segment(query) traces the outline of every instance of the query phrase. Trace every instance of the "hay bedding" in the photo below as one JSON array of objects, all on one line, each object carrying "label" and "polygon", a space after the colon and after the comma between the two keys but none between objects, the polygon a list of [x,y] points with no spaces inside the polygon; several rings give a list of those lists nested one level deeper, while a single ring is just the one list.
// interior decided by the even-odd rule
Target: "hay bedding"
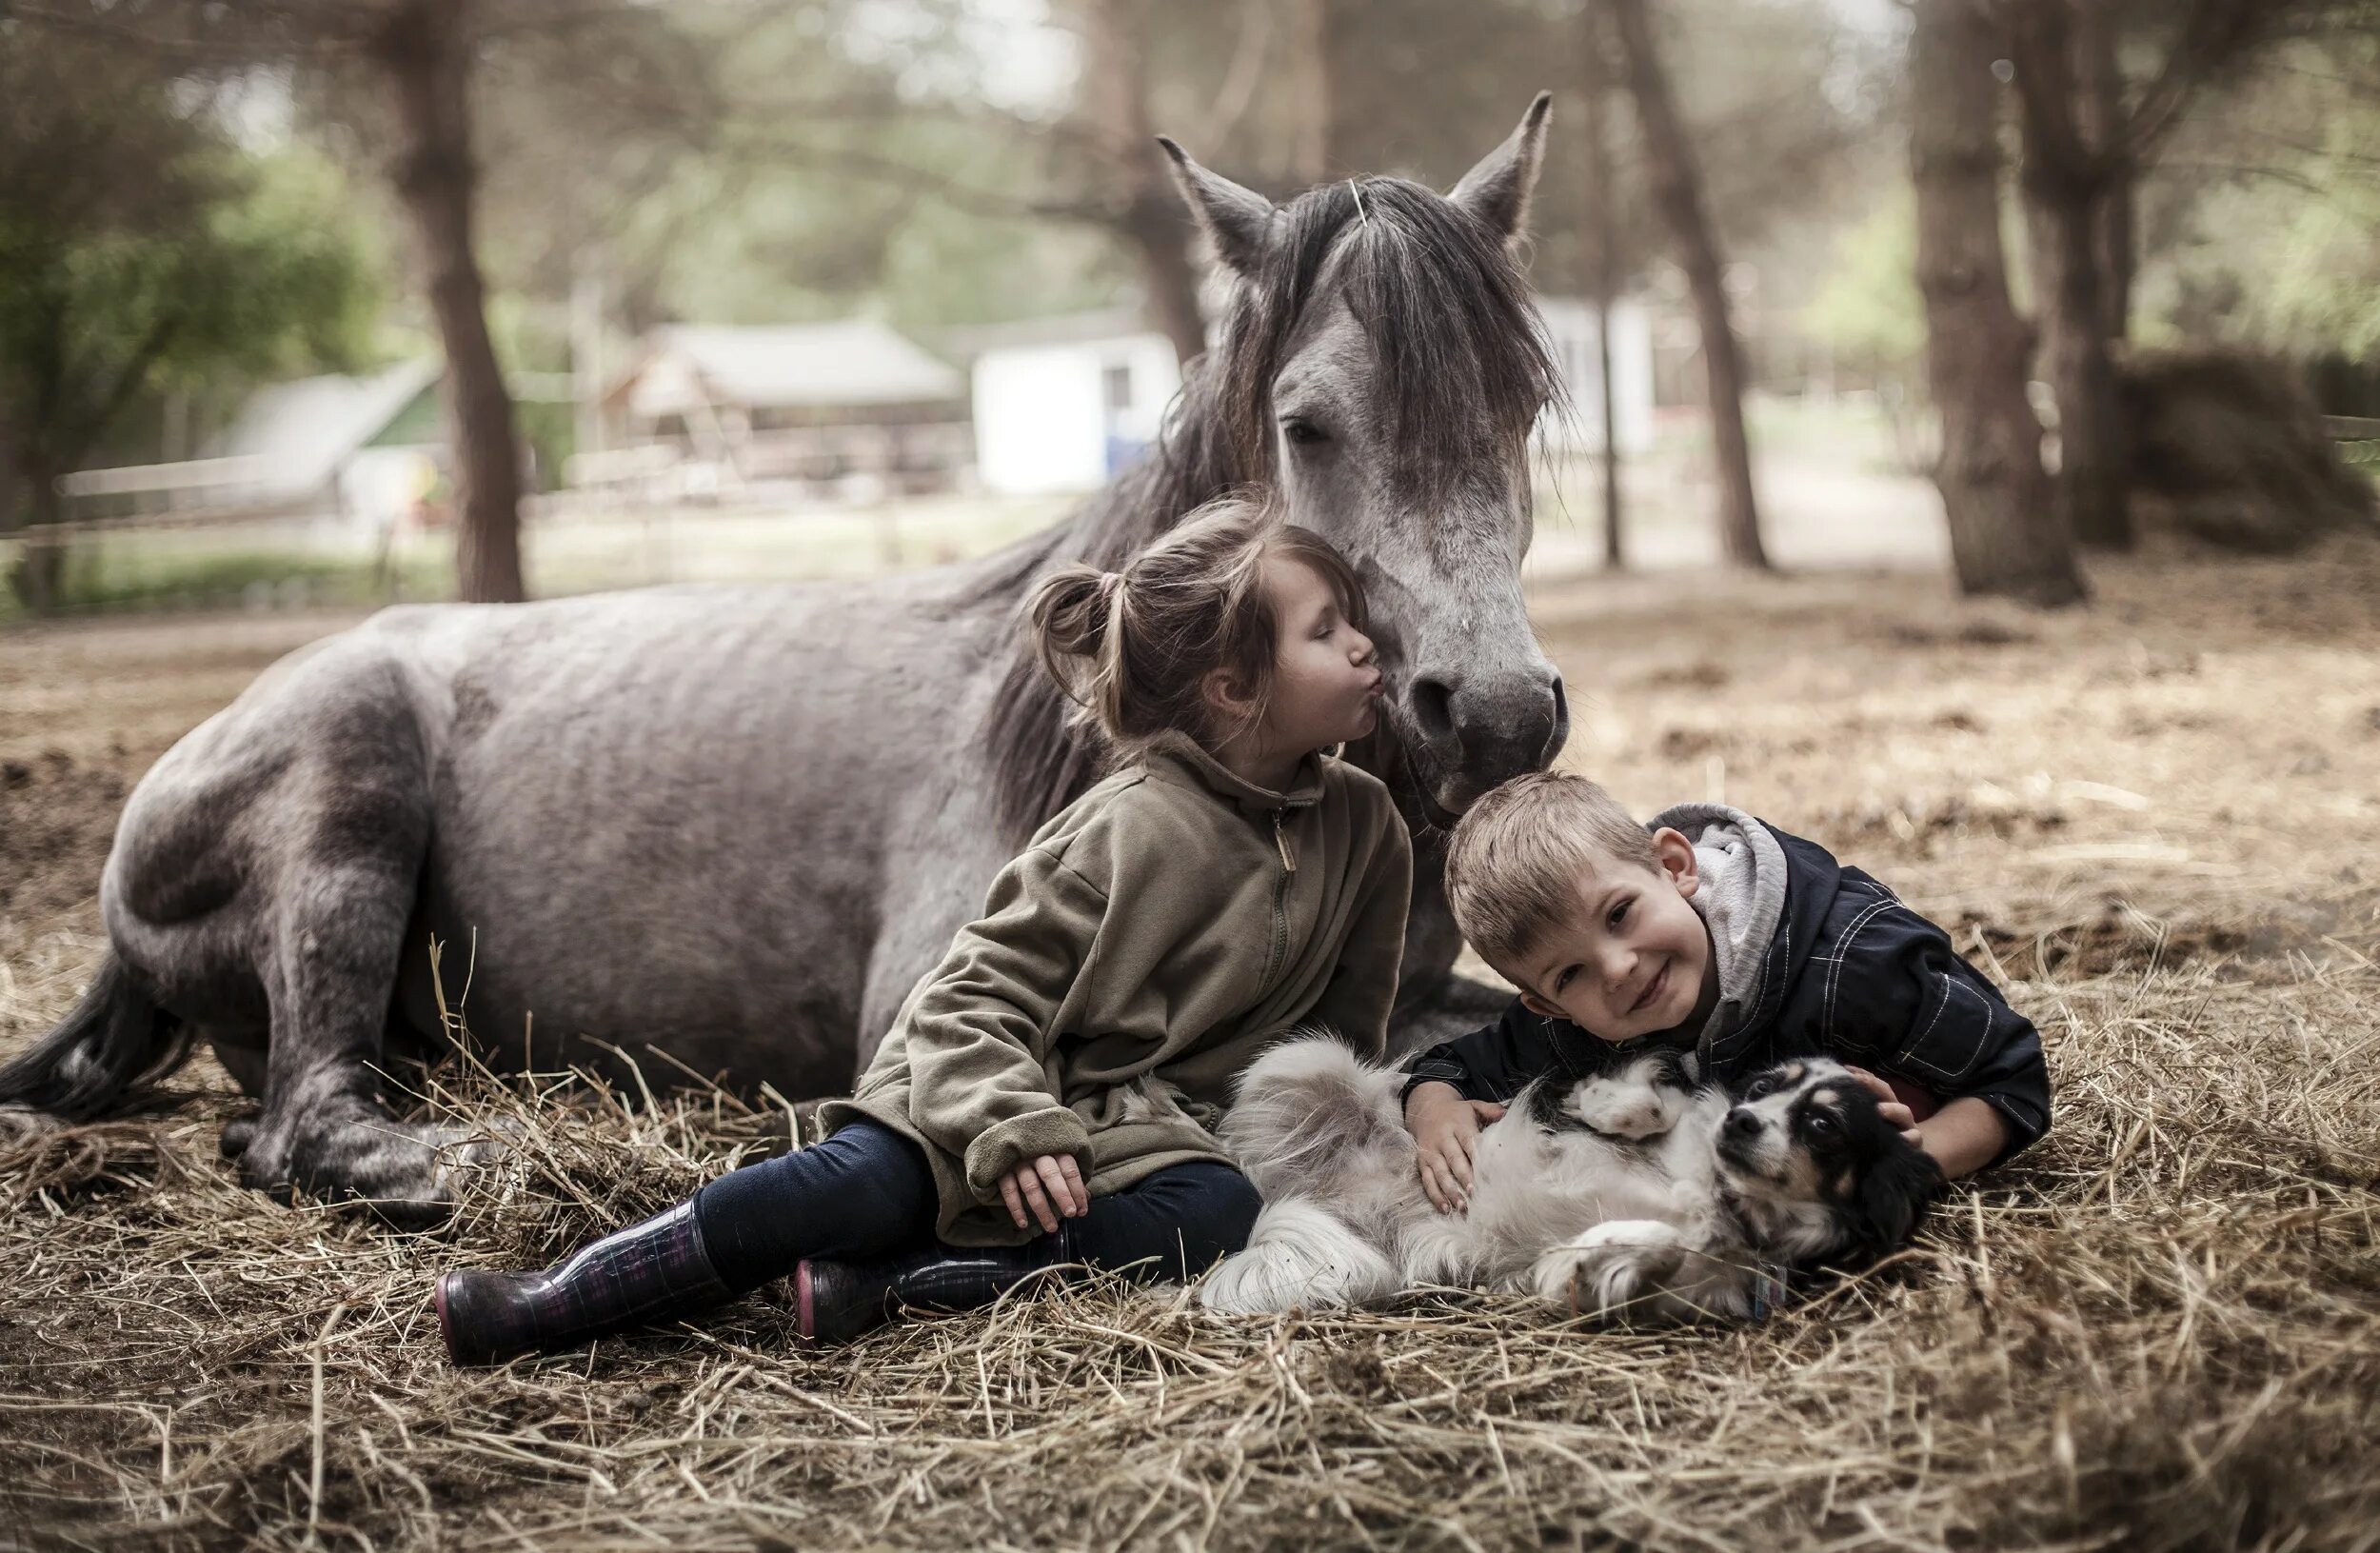
[{"label": "hay bedding", "polygon": [[[1361,1316],[1220,1326],[1171,1296],[1101,1285],[893,1329],[839,1354],[802,1351],[783,1309],[759,1298],[701,1331],[645,1336],[492,1372],[456,1373],[441,1358],[425,1298],[439,1266],[538,1261],[681,1195],[744,1151],[783,1143],[785,1113],[702,1091],[661,1098],[448,1073],[441,1103],[531,1140],[441,1232],[403,1237],[322,1208],[281,1209],[239,1189],[213,1152],[219,1122],[241,1108],[211,1064],[194,1065],[149,1114],[18,1142],[0,1165],[0,1544],[135,1547],[1453,1546],[2358,1547],[2380,1542],[2380,1271],[2372,1221],[2380,1156],[2380,849],[2350,823],[2380,747],[2352,726],[2380,698],[2368,549],[2306,568],[2115,573],[2094,616],[2026,623],[2005,643],[1945,632],[1848,692],[1825,687],[1835,584],[1800,583],[1689,611],[1627,587],[1544,601],[1557,649],[1618,686],[1579,733],[1590,765],[1606,740],[1638,750],[1621,786],[1696,791],[1729,760],[1737,802],[1794,815],[1960,927],[2047,1032],[2063,1108],[2053,1137],[2018,1165],[1949,1196],[1917,1246],[1893,1265],[1755,1329],[1615,1335],[1557,1322],[1518,1303],[1448,1294]],[[65,1005],[97,947],[88,917],[8,923],[0,1028],[20,1037]],[[1893,788],[1767,707],[1892,731]],[[2155,617],[2192,578],[2213,604],[2164,629]],[[1711,744],[1657,753],[1683,700]],[[2251,695],[2232,671],[2297,675],[2303,693]],[[2111,791],[2159,795],[2154,832]],[[1657,637],[1627,629],[1636,604],[1671,612]],[[2291,727],[2318,732],[2323,768],[2290,745]],[[2028,767],[2033,744],[2059,752],[2045,783]]]}]

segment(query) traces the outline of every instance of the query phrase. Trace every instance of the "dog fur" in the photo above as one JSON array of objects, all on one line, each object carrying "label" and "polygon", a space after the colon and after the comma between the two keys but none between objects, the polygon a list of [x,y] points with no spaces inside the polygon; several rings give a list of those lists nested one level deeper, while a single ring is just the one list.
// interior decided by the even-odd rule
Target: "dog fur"
[{"label": "dog fur", "polygon": [[1249,1068],[1220,1134],[1266,1202],[1246,1248],[1212,1271],[1199,1291],[1203,1305],[1221,1314],[1369,1304],[1420,1284],[1458,1284],[1523,1291],[1597,1317],[1666,1320],[1741,1319],[1757,1313],[1770,1282],[1812,1262],[1877,1255],[1906,1241],[1941,1177],[1934,1163],[1880,1116],[1874,1096],[1840,1065],[1824,1059],[1791,1062],[1752,1078],[1737,1094],[1697,1081],[1693,1057],[1667,1052],[1616,1060],[1611,1070],[1576,1081],[1538,1081],[1479,1134],[1466,1211],[1440,1215],[1426,1199],[1418,1175],[1418,1145],[1402,1125],[1402,1071],[1370,1065],[1330,1037],[1284,1042]]}]

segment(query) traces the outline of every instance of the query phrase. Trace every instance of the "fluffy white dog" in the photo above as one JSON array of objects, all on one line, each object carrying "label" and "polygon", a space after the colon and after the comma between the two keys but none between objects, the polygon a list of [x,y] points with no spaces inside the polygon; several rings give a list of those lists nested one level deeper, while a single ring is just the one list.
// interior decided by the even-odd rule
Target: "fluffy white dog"
[{"label": "fluffy white dog", "polygon": [[1326,1037],[1287,1041],[1248,1068],[1220,1133],[1266,1201],[1246,1249],[1223,1262],[1200,1285],[1201,1304],[1220,1313],[1361,1305],[1425,1284],[1524,1290],[1587,1314],[1678,1320],[1749,1317],[1794,1266],[1876,1254],[1905,1241],[1941,1178],[1932,1160],[1880,1117],[1874,1095],[1840,1065],[1824,1059],[1791,1062],[1754,1077],[1737,1095],[1696,1080],[1692,1057],[1673,1052],[1637,1057],[1586,1080],[1533,1084],[1478,1137],[1467,1211],[1441,1215],[1428,1203],[1417,1172],[1417,1145],[1402,1124],[1401,1071],[1368,1065],[1338,1042]]}]

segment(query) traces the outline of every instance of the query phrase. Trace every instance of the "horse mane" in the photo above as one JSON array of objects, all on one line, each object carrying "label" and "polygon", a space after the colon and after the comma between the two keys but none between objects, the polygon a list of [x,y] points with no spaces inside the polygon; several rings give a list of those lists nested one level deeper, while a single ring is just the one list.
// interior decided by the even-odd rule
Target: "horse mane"
[{"label": "horse mane", "polygon": [[[1275,472],[1270,387],[1335,253],[1352,309],[1373,343],[1398,489],[1433,508],[1458,493],[1482,425],[1517,450],[1544,407],[1563,401],[1563,388],[1522,275],[1502,234],[1436,192],[1402,178],[1375,177],[1318,187],[1282,208],[1279,232],[1260,271],[1236,288],[1220,351],[1193,362],[1152,456],[1127,472],[1070,519],[1018,548],[969,600],[1016,607],[1036,577],[1063,559],[1114,569],[1200,505],[1238,485],[1269,481]],[[1000,822],[1018,844],[1099,778],[1112,752],[1019,639],[984,722]]]}]

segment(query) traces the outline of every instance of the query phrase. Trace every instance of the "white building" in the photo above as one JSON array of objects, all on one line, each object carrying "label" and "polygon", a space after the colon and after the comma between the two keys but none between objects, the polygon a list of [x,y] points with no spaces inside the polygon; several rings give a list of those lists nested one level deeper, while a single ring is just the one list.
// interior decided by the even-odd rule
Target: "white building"
[{"label": "white building", "polygon": [[1170,338],[1146,329],[1136,309],[1114,310],[968,330],[955,343],[973,359],[971,378],[979,478],[984,489],[1001,495],[1038,495],[1094,490],[1140,457],[1155,441],[1181,378]]},{"label": "white building", "polygon": [[318,376],[272,386],[256,392],[207,449],[210,458],[253,460],[268,473],[257,496],[262,500],[304,503],[309,498],[367,533],[380,533],[393,526],[434,484],[446,437],[435,399],[442,363],[424,357],[359,376]]},{"label": "white building", "polygon": [[[1008,496],[1069,493],[1098,488],[1140,456],[1155,440],[1181,379],[1169,338],[1144,328],[1136,309],[1121,309],[963,331],[951,342],[955,355],[970,357],[979,477],[984,489]],[[1568,385],[1574,412],[1566,423],[1549,419],[1539,431],[1554,452],[1575,455],[1597,452],[1601,443],[1601,387],[1593,306],[1570,298],[1546,298],[1539,305],[1558,368]],[[1616,432],[1622,454],[1639,454],[1650,447],[1654,431],[1654,359],[1650,315],[1642,304],[1630,299],[1615,304],[1613,331]]]},{"label": "white building", "polygon": [[923,492],[962,486],[971,456],[964,375],[889,327],[871,319],[792,326],[669,326],[650,333],[634,367],[609,387],[601,407],[607,461],[635,463],[638,450],[664,451],[702,471],[710,490],[757,486],[799,487],[818,495],[866,499],[891,491]]},{"label": "white building", "polygon": [[440,364],[432,358],[399,363],[360,376],[322,375],[269,386],[251,394],[223,431],[206,441],[196,460],[86,470],[64,476],[59,485],[76,519],[306,520],[328,533],[353,529],[367,536],[386,533],[436,484],[445,437],[436,401]]},{"label": "white building", "polygon": [[[1566,425],[1550,418],[1539,427],[1539,436],[1556,451],[1580,455],[1600,452],[1602,442],[1602,395],[1596,310],[1591,303],[1570,298],[1541,298],[1538,304],[1558,368],[1568,387],[1573,408]],[[1624,457],[1641,454],[1651,447],[1654,430],[1655,388],[1653,330],[1650,310],[1639,301],[1622,298],[1614,304],[1612,335],[1616,437]]]}]

